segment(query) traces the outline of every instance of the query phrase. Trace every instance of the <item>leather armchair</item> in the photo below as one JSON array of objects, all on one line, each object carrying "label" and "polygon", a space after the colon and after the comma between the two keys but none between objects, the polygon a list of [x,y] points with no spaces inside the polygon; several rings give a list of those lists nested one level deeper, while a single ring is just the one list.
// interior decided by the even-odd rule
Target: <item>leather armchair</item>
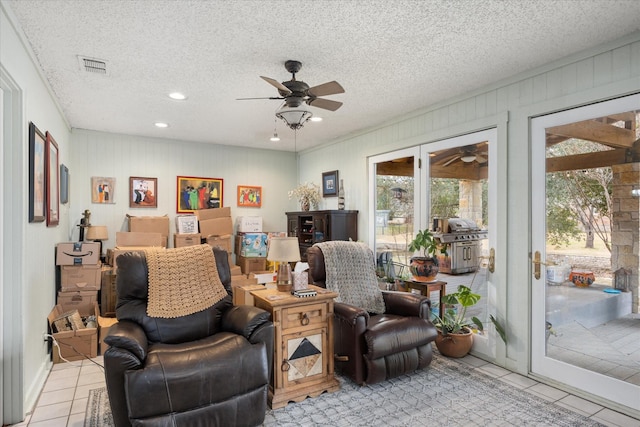
[{"label": "leather armchair", "polygon": [[[430,302],[427,297],[410,293],[382,291],[386,309],[384,314],[373,314],[355,306],[339,302],[334,302],[334,335],[335,367],[359,385],[364,383],[371,384],[379,382],[426,367],[432,362],[432,343],[437,335],[436,327],[430,322]],[[309,268],[310,281],[317,286],[326,287],[325,261],[322,251],[318,246],[313,246],[306,251]]]},{"label": "leather armchair", "polygon": [[249,426],[262,424],[267,408],[267,396],[273,356],[273,326],[268,312],[252,306],[233,306],[230,271],[227,252],[213,247],[218,274],[228,294],[223,299],[208,309],[179,318],[152,318],[147,316],[148,272],[145,254],[141,252],[126,252],[117,258],[117,282],[118,300],[116,310],[118,323],[111,327],[105,342],[110,346],[104,356],[106,383],[115,426]]}]

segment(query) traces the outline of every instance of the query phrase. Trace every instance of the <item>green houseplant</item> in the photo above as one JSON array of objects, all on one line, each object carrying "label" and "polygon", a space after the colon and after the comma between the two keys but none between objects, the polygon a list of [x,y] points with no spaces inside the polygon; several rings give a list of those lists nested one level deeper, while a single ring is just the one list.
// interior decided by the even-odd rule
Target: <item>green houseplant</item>
[{"label": "green houseplant", "polygon": [[436,276],[439,271],[437,253],[447,255],[446,246],[442,245],[436,240],[431,231],[426,230],[419,230],[415,238],[409,244],[408,249],[412,252],[417,252],[422,255],[411,257],[409,267],[415,281],[428,282],[434,281]]},{"label": "green houseplant", "polygon": [[[477,304],[481,297],[480,295],[472,292],[471,288],[463,285],[459,285],[456,292],[445,295],[442,300],[445,307],[440,307],[440,314],[434,319],[434,324],[438,330],[438,336],[436,339],[436,345],[441,354],[451,357],[463,357],[469,352],[473,343],[473,333],[472,329],[476,329],[480,331],[484,331],[484,326],[481,320],[474,316],[469,319],[467,317],[467,309]],[[500,337],[506,344],[506,332],[492,314],[489,317]]]},{"label": "green houseplant", "polygon": [[440,311],[439,315],[435,319],[434,324],[438,330],[438,336],[435,341],[437,347],[441,354],[451,357],[463,357],[469,352],[473,343],[473,335],[471,327],[475,325],[482,330],[484,325],[476,316],[469,320],[466,316],[468,307],[475,305],[481,298],[480,294],[473,293],[469,287],[463,285],[459,285],[456,292],[445,295],[442,300],[446,307],[439,307]]}]

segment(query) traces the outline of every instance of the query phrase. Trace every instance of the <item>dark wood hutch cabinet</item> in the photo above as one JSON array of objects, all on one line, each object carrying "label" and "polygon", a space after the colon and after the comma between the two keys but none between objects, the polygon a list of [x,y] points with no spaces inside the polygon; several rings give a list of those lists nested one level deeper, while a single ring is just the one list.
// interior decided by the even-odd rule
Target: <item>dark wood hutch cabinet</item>
[{"label": "dark wood hutch cabinet", "polygon": [[306,261],[306,250],[316,243],[335,240],[357,240],[357,217],[358,211],[354,210],[321,210],[317,211],[286,212],[287,218],[287,228],[288,236],[298,238],[301,256],[302,261]]}]

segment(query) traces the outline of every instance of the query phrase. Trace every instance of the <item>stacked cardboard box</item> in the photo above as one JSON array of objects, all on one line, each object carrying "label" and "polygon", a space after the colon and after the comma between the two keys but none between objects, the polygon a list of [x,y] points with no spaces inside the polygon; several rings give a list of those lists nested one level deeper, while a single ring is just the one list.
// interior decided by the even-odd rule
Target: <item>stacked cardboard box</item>
[{"label": "stacked cardboard box", "polygon": [[53,348],[53,363],[57,363],[64,362],[63,358],[70,361],[82,360],[86,357],[93,358],[97,357],[97,351],[98,327],[97,322],[95,327],[87,327],[79,329],[60,331],[57,330],[54,322],[66,313],[76,309],[83,318],[92,315],[97,320],[99,314],[98,309],[98,304],[94,301],[93,303],[85,305],[77,305],[69,306],[64,303],[57,304],[48,315],[48,321],[51,329],[52,335],[59,345]]},{"label": "stacked cardboard box", "polygon": [[110,327],[117,323],[117,319],[110,317],[104,317],[100,316],[98,317],[99,335],[99,353],[103,355],[109,346],[104,342],[104,338],[109,334]]},{"label": "stacked cardboard box", "polygon": [[179,215],[175,217],[176,225],[176,234],[174,234],[174,247],[176,248],[197,245],[201,244],[201,235],[198,231],[198,221],[196,215]]},{"label": "stacked cardboard box", "polygon": [[231,211],[230,207],[222,207],[224,208],[203,209],[194,211],[198,220],[199,229],[202,240],[213,247],[219,247],[227,251],[229,258],[229,263],[231,267],[231,275],[234,276],[241,274],[241,269],[234,265],[232,257],[232,248],[231,241],[233,230],[233,222],[231,216]]},{"label": "stacked cardboard box", "polygon": [[[98,315],[98,305],[97,300],[101,285],[100,243],[91,242],[63,242],[56,245],[56,264],[59,268],[60,274],[59,292],[57,294],[57,305],[48,316],[50,324],[63,314],[77,309],[80,316]],[[60,344],[60,354],[57,348],[53,351],[54,364],[62,361],[60,355],[68,360],[82,360],[84,356],[93,357],[97,356],[97,326],[94,328],[84,328],[76,330],[56,332],[55,328],[51,328],[55,338]]]},{"label": "stacked cardboard box", "polygon": [[100,312],[102,317],[115,317],[116,315],[115,310],[117,302],[117,276],[115,267],[109,266],[104,266],[102,270],[101,281],[101,291]]},{"label": "stacked cardboard box", "polygon": [[129,223],[129,232],[154,233],[161,233],[163,240],[162,246],[167,247],[169,239],[170,229],[169,216],[133,216],[127,215]]},{"label": "stacked cardboard box", "polygon": [[165,247],[164,238],[160,233],[146,232],[116,232],[116,246],[111,250],[107,250],[107,258],[112,266],[117,267],[116,260],[118,256],[124,252],[149,249],[151,247]]}]

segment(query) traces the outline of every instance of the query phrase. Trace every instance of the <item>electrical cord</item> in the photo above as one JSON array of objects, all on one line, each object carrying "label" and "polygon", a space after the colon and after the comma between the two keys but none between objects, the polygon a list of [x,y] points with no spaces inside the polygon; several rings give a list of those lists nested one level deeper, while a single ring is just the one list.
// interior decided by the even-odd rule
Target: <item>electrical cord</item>
[{"label": "electrical cord", "polygon": [[76,348],[69,344],[63,343],[59,343],[53,335],[49,334],[44,334],[45,337],[52,340],[53,345],[57,348],[59,358],[72,366],[77,367],[82,367],[82,362],[78,365],[73,362],[68,360],[62,356],[61,351],[61,344],[67,348],[69,348],[79,355],[90,361],[99,367],[104,371],[104,366],[96,362],[91,358],[85,354],[78,351]]}]

